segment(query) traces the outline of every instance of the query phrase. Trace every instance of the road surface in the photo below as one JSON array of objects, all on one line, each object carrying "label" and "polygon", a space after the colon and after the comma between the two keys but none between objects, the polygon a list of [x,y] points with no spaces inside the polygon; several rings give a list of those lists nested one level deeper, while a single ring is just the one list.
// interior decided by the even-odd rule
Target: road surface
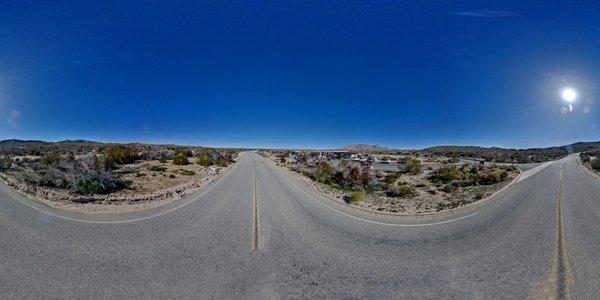
[{"label": "road surface", "polygon": [[367,214],[326,199],[306,189],[286,172],[254,153],[246,152],[230,171],[199,194],[154,210],[124,215],[98,215],[88,216],[52,209],[26,199],[3,185],[0,189],[0,293],[1,298],[232,298],[496,298],[552,297],[595,298],[600,294],[600,181],[583,170],[573,156],[549,164],[489,202],[458,212],[424,219],[402,218]]}]

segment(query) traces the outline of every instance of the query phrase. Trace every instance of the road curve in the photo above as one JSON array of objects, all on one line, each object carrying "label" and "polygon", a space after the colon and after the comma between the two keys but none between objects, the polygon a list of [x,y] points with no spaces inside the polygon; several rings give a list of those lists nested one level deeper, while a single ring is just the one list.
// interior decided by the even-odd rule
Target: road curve
[{"label": "road curve", "polygon": [[599,295],[600,265],[596,260],[600,251],[600,181],[583,170],[573,156],[557,161],[517,184],[488,203],[454,214],[413,219],[368,214],[331,201],[305,188],[286,173],[252,152],[245,152],[231,170],[201,193],[157,209],[132,214],[90,216],[56,210],[26,199],[4,185],[0,187],[0,297],[5,298],[88,298],[124,297],[149,298],[264,298],[268,297],[323,298],[511,298],[559,296],[590,298]]}]

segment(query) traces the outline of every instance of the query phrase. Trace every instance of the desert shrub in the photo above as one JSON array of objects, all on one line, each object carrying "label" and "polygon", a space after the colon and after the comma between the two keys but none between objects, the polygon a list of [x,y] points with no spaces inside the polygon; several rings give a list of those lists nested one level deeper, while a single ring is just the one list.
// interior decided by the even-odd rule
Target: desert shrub
[{"label": "desert shrub", "polygon": [[393,184],[388,187],[387,192],[386,192],[388,196],[393,197],[410,198],[415,197],[416,193],[413,187],[408,184]]},{"label": "desert shrub", "polygon": [[417,175],[421,173],[423,170],[423,166],[419,159],[410,158],[412,159],[407,160],[405,166],[404,171],[413,175]]},{"label": "desert shrub", "polygon": [[365,192],[361,190],[355,192],[349,197],[348,198],[348,203],[353,204],[355,204],[363,201],[365,197]]},{"label": "desert shrub", "polygon": [[508,172],[505,170],[498,168],[491,168],[493,169],[489,169],[483,170],[477,173],[477,182],[480,184],[492,184],[500,182],[505,180],[508,176]]},{"label": "desert shrub", "polygon": [[164,172],[167,168],[162,166],[152,166],[148,168],[149,171],[160,172]]},{"label": "desert shrub", "polygon": [[180,153],[173,158],[173,164],[178,165],[185,165],[189,164],[189,162],[187,158],[184,154]]},{"label": "desert shrub", "polygon": [[138,159],[138,155],[133,147],[122,145],[114,145],[116,146],[110,146],[104,150],[105,157],[106,155],[105,166],[111,168],[115,165],[134,163],[133,162]]},{"label": "desert shrub", "polygon": [[192,176],[197,174],[193,171],[182,169],[180,171],[179,169],[181,175]]},{"label": "desert shrub", "polygon": [[280,163],[285,164],[286,162],[286,157],[282,156],[280,159]]},{"label": "desert shrub", "polygon": [[182,148],[177,148],[174,150],[175,156],[176,156],[180,154],[184,155],[186,157],[191,157],[193,156],[193,152],[189,149],[181,147]]},{"label": "desert shrub", "polygon": [[474,197],[477,200],[483,199],[484,195],[484,193],[480,191],[476,193]]},{"label": "desert shrub", "polygon": [[4,171],[10,169],[12,164],[12,163],[11,159],[6,157],[2,157],[1,159],[0,157],[0,171]]},{"label": "desert shrub", "polygon": [[596,170],[600,171],[600,158],[594,158],[596,159],[592,160],[591,165],[594,170]]},{"label": "desert shrub", "polygon": [[198,156],[196,160],[196,163],[202,166],[207,167],[212,165],[213,163],[212,158],[204,156]]},{"label": "desert shrub", "polygon": [[175,178],[177,177],[173,174],[171,174],[167,177],[171,178]]},{"label": "desert shrub", "polygon": [[50,152],[52,153],[45,154],[42,158],[42,162],[46,165],[51,165],[60,161],[60,157],[58,153],[54,152]]},{"label": "desert shrub", "polygon": [[449,182],[453,180],[458,180],[462,179],[463,175],[462,173],[455,165],[451,164],[447,164],[432,172],[431,177],[432,180],[436,181],[440,181],[445,183]]},{"label": "desert shrub", "polygon": [[202,166],[207,167],[213,165],[213,161],[212,156],[213,151],[207,148],[203,148],[199,150],[196,160],[196,163]]},{"label": "desert shrub", "polygon": [[216,160],[215,164],[220,167],[227,167],[229,165],[229,161],[225,156],[221,156]]},{"label": "desert shrub", "polygon": [[108,194],[115,191],[125,188],[127,188],[131,185],[131,181],[127,181],[108,177],[95,177],[97,178],[88,179],[81,182],[75,186],[75,192],[79,194],[85,195],[96,194]]},{"label": "desert shrub", "polygon": [[391,173],[386,175],[383,181],[387,184],[390,185],[396,181],[398,177],[398,174],[396,173]]},{"label": "desert shrub", "polygon": [[334,173],[334,169],[333,168],[330,164],[326,163],[323,163],[318,165],[315,171],[314,176],[315,180],[319,182],[326,183],[330,183],[332,178],[333,178]]},{"label": "desert shrub", "polygon": [[160,157],[159,160],[160,163],[166,163],[167,161],[168,160],[164,157]]}]

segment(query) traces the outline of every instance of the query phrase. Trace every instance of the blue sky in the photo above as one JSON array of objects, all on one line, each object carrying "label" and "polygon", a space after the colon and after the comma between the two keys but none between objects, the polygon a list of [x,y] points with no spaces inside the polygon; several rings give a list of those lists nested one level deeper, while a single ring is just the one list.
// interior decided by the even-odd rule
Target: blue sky
[{"label": "blue sky", "polygon": [[[553,4],[524,1],[434,1],[213,1],[96,2],[4,1],[0,5],[0,138],[39,139],[47,140],[86,139],[102,141],[168,143],[246,147],[336,147],[353,143],[370,143],[401,148],[419,148],[434,145],[471,145],[517,147],[560,145],[578,141],[600,140],[600,92],[597,84],[600,73],[600,6],[591,2]],[[562,87],[576,88],[578,97],[569,110],[560,96]]]}]

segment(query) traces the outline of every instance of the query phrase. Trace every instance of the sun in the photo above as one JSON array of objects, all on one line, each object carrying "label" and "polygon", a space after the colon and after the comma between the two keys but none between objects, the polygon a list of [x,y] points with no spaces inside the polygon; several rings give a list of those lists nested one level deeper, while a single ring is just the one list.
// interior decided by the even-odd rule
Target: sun
[{"label": "sun", "polygon": [[577,94],[575,90],[571,88],[567,88],[563,89],[561,94],[563,99],[568,102],[572,102],[577,98]]}]

